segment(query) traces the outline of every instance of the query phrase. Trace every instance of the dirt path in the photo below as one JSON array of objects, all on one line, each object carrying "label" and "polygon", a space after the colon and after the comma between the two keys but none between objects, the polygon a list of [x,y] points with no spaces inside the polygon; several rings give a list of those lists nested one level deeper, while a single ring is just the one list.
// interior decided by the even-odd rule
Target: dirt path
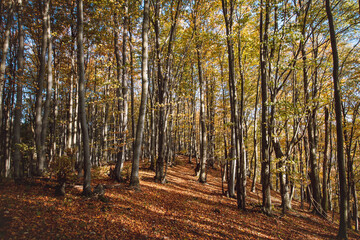
[{"label": "dirt path", "polygon": [[[333,239],[337,232],[337,225],[300,209],[297,202],[293,203],[294,209],[286,215],[281,215],[279,206],[280,200],[278,193],[272,193],[275,213],[273,217],[266,216],[260,212],[261,194],[259,184],[256,193],[248,193],[247,211],[241,211],[237,209],[236,200],[224,197],[221,193],[221,181],[218,171],[211,170],[208,176],[208,184],[199,184],[194,174],[194,166],[186,163],[186,159],[180,157],[178,165],[168,169],[168,183],[164,185],[158,184],[153,182],[154,172],[144,169],[140,171],[141,181],[141,192],[136,192],[128,188],[125,183],[119,185],[115,188],[107,189],[106,196],[110,201],[106,202],[80,197],[80,190],[76,188],[70,189],[66,197],[55,197],[53,192],[43,183],[32,186],[11,183],[1,184],[0,189],[0,216],[6,217],[6,226],[0,226],[0,238],[5,239],[174,239]],[[94,187],[97,183],[109,185],[115,184],[106,177],[108,166],[97,170],[98,179],[93,180]],[[360,239],[359,235],[352,233],[349,239]]]}]

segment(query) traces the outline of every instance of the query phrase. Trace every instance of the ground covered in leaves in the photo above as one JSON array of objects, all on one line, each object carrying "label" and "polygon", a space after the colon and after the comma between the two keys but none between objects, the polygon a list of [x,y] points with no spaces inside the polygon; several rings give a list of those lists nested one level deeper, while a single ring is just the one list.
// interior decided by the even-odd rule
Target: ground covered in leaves
[{"label": "ground covered in leaves", "polygon": [[[256,193],[248,193],[247,211],[241,211],[237,209],[236,200],[228,198],[222,195],[220,174],[214,170],[209,171],[207,184],[199,184],[194,174],[194,164],[189,164],[185,158],[179,157],[177,165],[168,169],[167,176],[168,183],[163,185],[154,182],[154,173],[144,167],[140,172],[141,180],[141,192],[129,188],[127,183],[115,184],[106,174],[109,170],[109,166],[98,169],[97,177],[92,183],[95,187],[99,182],[106,186],[105,199],[87,198],[81,196],[81,186],[76,185],[69,188],[65,197],[59,197],[54,194],[54,182],[37,179],[21,184],[16,184],[12,182],[0,182],[0,239],[335,239],[337,231],[337,222],[318,217],[305,210],[301,210],[297,201],[292,202],[294,209],[285,215],[281,214],[280,205],[280,197],[277,193],[272,192],[275,216],[269,217],[260,212],[261,198],[261,186],[257,186]],[[349,235],[350,239],[360,239],[360,235],[350,231]]]}]

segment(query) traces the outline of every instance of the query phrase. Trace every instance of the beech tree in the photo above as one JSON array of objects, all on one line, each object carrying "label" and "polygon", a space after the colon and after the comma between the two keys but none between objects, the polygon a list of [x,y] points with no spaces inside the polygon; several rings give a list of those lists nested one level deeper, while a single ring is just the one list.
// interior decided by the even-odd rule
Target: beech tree
[{"label": "beech tree", "polygon": [[91,194],[91,169],[89,145],[89,138],[87,121],[85,105],[85,79],[84,58],[83,35],[84,22],[83,17],[83,0],[77,0],[77,55],[78,67],[79,93],[78,91],[79,97],[79,112],[81,125],[83,146],[84,158],[83,164],[84,173],[83,194],[87,195]]},{"label": "beech tree", "polygon": [[[91,193],[91,167],[107,171],[112,180],[124,182],[135,188],[140,188],[140,167],[152,169],[148,173],[158,185],[167,183],[166,174],[179,163],[194,169],[194,177],[201,183],[213,184],[213,172],[221,171],[223,195],[236,199],[238,208],[246,210],[255,195],[247,195],[246,186],[251,183],[251,192],[263,187],[259,198],[264,213],[270,216],[279,209],[286,215],[295,201],[327,219],[330,211],[342,213],[341,237],[346,225],[358,228],[359,148],[360,144],[358,74],[360,54],[358,1],[345,0],[330,4],[336,32],[323,5],[316,1],[272,1],[266,0],[236,1],[232,0],[212,1],[157,0],[140,2],[132,0],[118,1],[21,1],[0,1],[1,63],[0,76],[1,152],[0,175],[17,179],[30,177],[36,174],[55,178],[54,163],[68,164],[71,173],[84,180],[84,195]],[[341,95],[341,106],[333,105],[332,85],[334,80]],[[343,136],[335,134],[335,120],[339,113]],[[342,159],[335,149],[335,143],[342,139]],[[281,206],[272,204],[272,196],[281,196]],[[336,204],[340,195],[341,205]],[[338,167],[333,164],[340,160]]]},{"label": "beech tree", "polygon": [[133,152],[134,151],[131,175],[130,186],[137,188],[139,188],[139,161],[141,153],[141,149],[143,137],[145,116],[146,116],[146,111],[148,92],[148,39],[149,23],[149,19],[150,9],[148,0],[144,0],[143,20],[142,35],[142,85],[141,102],[138,121],[137,126],[135,143]]}]

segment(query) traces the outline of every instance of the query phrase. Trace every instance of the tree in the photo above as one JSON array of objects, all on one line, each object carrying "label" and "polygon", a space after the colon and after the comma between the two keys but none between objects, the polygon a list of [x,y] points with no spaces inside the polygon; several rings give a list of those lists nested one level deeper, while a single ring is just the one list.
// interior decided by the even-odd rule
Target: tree
[{"label": "tree", "polygon": [[149,0],[144,0],[143,20],[142,37],[142,69],[141,73],[142,79],[142,84],[141,103],[139,113],[138,121],[136,131],[136,136],[134,148],[133,158],[132,169],[131,173],[130,186],[137,188],[139,188],[139,161],[141,153],[141,149],[143,137],[145,117],[146,115],[146,111],[148,92],[148,42],[149,20]]},{"label": "tree", "polygon": [[9,48],[10,32],[13,20],[13,15],[15,7],[15,1],[11,0],[7,2],[8,8],[7,20],[4,35],[4,40],[2,48],[2,55],[0,67],[0,110],[1,108],[0,115],[0,127],[2,127],[2,118],[3,98],[3,91],[5,80],[6,60]]},{"label": "tree", "polygon": [[[45,121],[47,121],[45,114],[43,116],[43,94],[44,84],[46,73],[46,52],[47,48],[50,54],[51,50],[48,47],[50,28],[49,22],[50,0],[45,0],[42,4],[40,1],[40,6],[42,10],[42,35],[40,59],[40,67],[39,71],[38,76],[35,107],[35,137],[37,160],[37,174],[42,175],[45,169],[45,154],[44,150],[45,138],[45,132],[43,133],[44,128],[43,125]],[[46,104],[45,103],[44,112],[49,111],[45,108],[50,105]]]},{"label": "tree", "polygon": [[328,20],[330,36],[331,45],[333,61],[333,73],[334,95],[335,106],[336,122],[337,144],[337,161],[339,176],[340,195],[339,199],[340,215],[340,220],[338,234],[338,239],[347,239],[347,186],[345,165],[344,154],[344,145],[342,124],[341,101],[341,97],[339,77],[339,61],[337,45],[334,23],[332,12],[330,4],[330,0],[325,0],[325,6]]},{"label": "tree", "polygon": [[266,72],[268,49],[267,51],[268,39],[268,29],[269,23],[270,5],[269,0],[266,0],[265,5],[265,22],[263,22],[263,7],[263,0],[261,0],[260,13],[260,65],[261,87],[261,96],[262,100],[261,113],[261,168],[262,190],[263,200],[262,199],[264,213],[270,215],[271,213],[271,204],[270,181],[270,162],[268,138],[267,110],[268,106],[267,101],[267,70]]},{"label": "tree", "polygon": [[16,101],[14,121],[14,131],[13,129],[14,135],[13,139],[14,151],[13,155],[14,163],[14,178],[18,180],[21,176],[20,169],[21,154],[20,149],[20,132],[22,113],[22,88],[24,72],[24,42],[23,19],[23,5],[22,0],[18,0],[18,25],[19,37],[18,64],[17,86]]},{"label": "tree", "polygon": [[89,142],[88,126],[87,121],[85,105],[85,79],[84,58],[83,35],[84,22],[83,9],[83,0],[77,0],[77,50],[78,72],[78,77],[79,85],[78,89],[79,99],[79,112],[81,125],[83,145],[83,150],[84,154],[83,155],[84,159],[83,164],[84,173],[83,192],[84,195],[87,196],[91,194],[91,168]]}]

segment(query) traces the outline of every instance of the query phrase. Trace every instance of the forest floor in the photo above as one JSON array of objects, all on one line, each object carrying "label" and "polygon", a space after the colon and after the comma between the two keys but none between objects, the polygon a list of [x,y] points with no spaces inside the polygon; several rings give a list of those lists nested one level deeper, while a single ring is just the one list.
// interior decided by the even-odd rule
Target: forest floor
[{"label": "forest floor", "polygon": [[[334,222],[311,214],[307,209],[301,210],[299,202],[293,200],[293,209],[285,215],[281,214],[280,201],[280,195],[272,191],[272,202],[274,206],[274,215],[270,217],[261,213],[261,185],[256,185],[256,193],[252,193],[248,190],[247,211],[237,209],[236,199],[227,198],[222,194],[221,181],[219,170],[210,170],[207,178],[208,183],[200,184],[194,174],[194,164],[189,164],[185,158],[180,156],[177,160],[177,166],[169,167],[167,173],[168,184],[159,184],[154,182],[154,173],[144,167],[140,170],[141,182],[141,191],[136,191],[127,187],[128,183],[117,184],[108,178],[109,166],[99,168],[94,171],[92,185],[96,186],[99,182],[107,187],[105,195],[106,199],[86,198],[81,195],[81,185],[77,185],[67,188],[67,193],[65,197],[54,196],[54,188],[55,182],[38,179],[18,185],[10,181],[0,183],[0,239],[332,239],[336,237],[338,224],[336,218]],[[349,229],[349,239],[360,239],[360,235]]]}]

